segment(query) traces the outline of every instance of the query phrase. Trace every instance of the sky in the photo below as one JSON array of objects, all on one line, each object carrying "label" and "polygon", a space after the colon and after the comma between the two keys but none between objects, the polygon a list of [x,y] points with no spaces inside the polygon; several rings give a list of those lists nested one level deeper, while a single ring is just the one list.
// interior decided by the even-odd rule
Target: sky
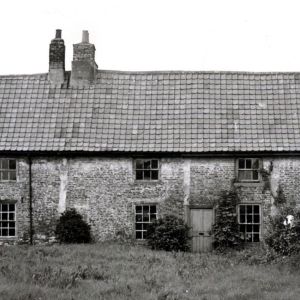
[{"label": "sky", "polygon": [[62,29],[62,34],[66,47],[66,69],[70,71],[72,58],[72,45],[81,41],[81,30],[89,30],[90,42],[96,45],[96,59],[99,69],[132,71],[153,70],[229,71],[300,71],[300,0],[128,0],[2,0],[0,8],[0,74],[17,74],[46,73],[48,69],[48,54],[50,41],[54,38],[56,29]]}]

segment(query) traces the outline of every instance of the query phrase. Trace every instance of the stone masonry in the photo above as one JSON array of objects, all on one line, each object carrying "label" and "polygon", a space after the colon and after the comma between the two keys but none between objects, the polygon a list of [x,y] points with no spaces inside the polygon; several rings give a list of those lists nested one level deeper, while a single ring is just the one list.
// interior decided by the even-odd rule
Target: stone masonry
[{"label": "stone masonry", "polygon": [[[119,157],[40,157],[32,158],[32,193],[34,238],[35,242],[42,240],[47,241],[53,237],[55,225],[60,214],[67,208],[76,208],[84,217],[91,226],[94,239],[98,241],[112,239],[121,234],[128,238],[134,237],[134,213],[135,205],[141,203],[157,204],[159,216],[169,213],[177,215],[183,218],[187,218],[188,207],[214,207],[222,191],[228,190],[234,185],[240,194],[242,203],[259,203],[263,209],[263,218],[270,214],[274,198],[280,186],[288,200],[295,204],[300,205],[300,188],[297,182],[300,172],[300,158],[292,157],[281,158],[263,157],[263,165],[266,170],[272,162],[273,169],[269,177],[269,188],[265,189],[265,182],[253,183],[238,183],[235,178],[235,158],[175,158],[160,158],[160,179],[156,182],[136,182],[134,176],[134,161],[132,157],[122,156]],[[29,166],[27,158],[17,158],[17,166],[18,174],[16,182],[0,182],[0,201],[9,201],[17,204],[17,238],[8,238],[13,242],[28,242],[29,236]]]}]

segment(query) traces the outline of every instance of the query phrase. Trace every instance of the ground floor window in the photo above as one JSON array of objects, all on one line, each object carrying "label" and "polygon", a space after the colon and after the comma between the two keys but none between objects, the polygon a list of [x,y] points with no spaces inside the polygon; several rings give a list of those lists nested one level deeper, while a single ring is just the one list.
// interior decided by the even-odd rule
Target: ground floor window
[{"label": "ground floor window", "polygon": [[16,234],[16,215],[15,204],[4,203],[0,203],[0,236],[3,237],[14,237]]},{"label": "ground floor window", "polygon": [[156,205],[150,205],[144,204],[142,205],[136,205],[135,208],[135,231],[136,239],[141,240],[146,239],[147,237],[147,230],[149,226],[153,221],[157,219],[157,209]]},{"label": "ground floor window", "polygon": [[260,240],[260,230],[261,220],[260,205],[252,204],[241,204],[243,205],[239,205],[238,210],[239,209],[238,213],[239,229],[241,234],[246,242],[259,242]]}]

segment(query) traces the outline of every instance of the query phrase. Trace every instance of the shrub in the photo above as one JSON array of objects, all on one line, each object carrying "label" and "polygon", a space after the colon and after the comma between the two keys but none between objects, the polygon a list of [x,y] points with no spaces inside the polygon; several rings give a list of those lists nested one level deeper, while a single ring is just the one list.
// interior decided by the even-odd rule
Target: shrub
[{"label": "shrub", "polygon": [[[300,210],[285,205],[277,207],[277,213],[273,216],[269,216],[267,221],[266,228],[266,232],[264,238],[265,243],[273,250],[278,254],[283,255],[287,255],[295,253],[300,253]],[[291,215],[295,218],[291,224],[286,223],[288,215]]]},{"label": "shrub", "polygon": [[147,241],[149,246],[153,249],[171,251],[188,251],[190,247],[189,244],[189,227],[185,224],[183,220],[173,215],[167,215],[163,217],[150,224],[147,234]]},{"label": "shrub", "polygon": [[90,227],[83,219],[81,215],[74,209],[68,209],[61,215],[58,222],[56,227],[55,232],[56,237],[60,243],[87,243],[91,242],[91,238]]},{"label": "shrub", "polygon": [[215,224],[213,225],[214,241],[214,247],[219,250],[224,250],[227,248],[236,248],[241,246],[243,242],[242,238],[239,231],[239,227],[237,217],[237,212],[236,207],[239,202],[239,199],[237,194],[234,190],[222,192],[220,199],[216,207]]}]

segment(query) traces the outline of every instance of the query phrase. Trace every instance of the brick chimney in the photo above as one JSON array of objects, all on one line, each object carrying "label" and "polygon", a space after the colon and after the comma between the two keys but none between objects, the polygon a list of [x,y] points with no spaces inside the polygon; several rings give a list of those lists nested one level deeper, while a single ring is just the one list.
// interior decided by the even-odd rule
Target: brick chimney
[{"label": "brick chimney", "polygon": [[61,30],[57,28],[55,38],[51,41],[49,49],[49,69],[48,78],[51,84],[52,85],[56,86],[60,86],[62,85],[64,81],[65,69],[65,48],[64,41],[61,37]]},{"label": "brick chimney", "polygon": [[87,86],[92,83],[95,79],[97,71],[98,66],[95,62],[95,50],[96,50],[94,45],[89,43],[89,33],[85,29],[82,33],[82,42],[77,44],[73,44],[73,57],[70,84],[71,87],[82,87]]}]

